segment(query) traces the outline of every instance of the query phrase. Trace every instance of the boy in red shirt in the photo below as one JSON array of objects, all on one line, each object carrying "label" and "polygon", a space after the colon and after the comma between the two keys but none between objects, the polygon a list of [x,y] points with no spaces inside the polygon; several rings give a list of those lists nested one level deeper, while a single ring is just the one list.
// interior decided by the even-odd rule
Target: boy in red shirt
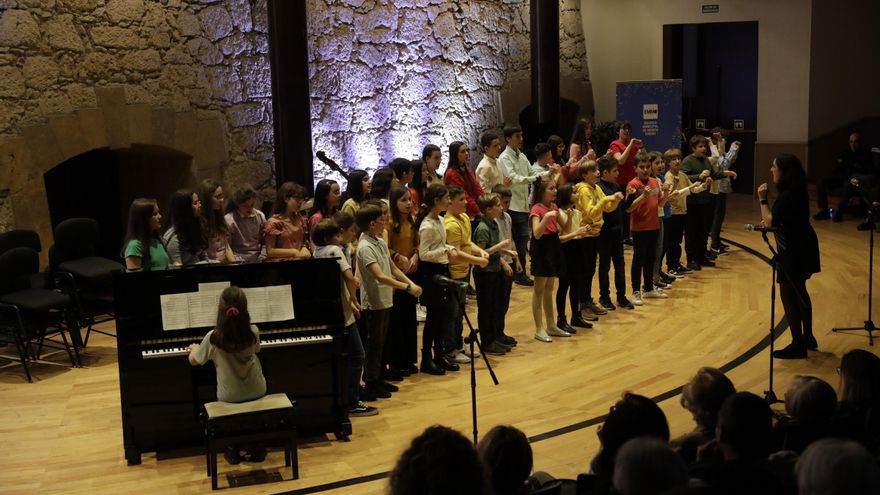
[{"label": "boy in red shirt", "polygon": [[[663,298],[667,297],[663,292],[653,286],[653,266],[660,227],[659,223],[658,206],[665,198],[666,191],[661,188],[657,179],[650,176],[650,163],[647,153],[642,152],[635,157],[636,167],[636,177],[626,185],[625,209],[630,215],[630,228],[633,238],[633,256],[631,266],[631,283],[633,290],[632,304],[638,306],[643,304],[643,298]],[[644,276],[644,293],[640,292],[640,281]]]}]

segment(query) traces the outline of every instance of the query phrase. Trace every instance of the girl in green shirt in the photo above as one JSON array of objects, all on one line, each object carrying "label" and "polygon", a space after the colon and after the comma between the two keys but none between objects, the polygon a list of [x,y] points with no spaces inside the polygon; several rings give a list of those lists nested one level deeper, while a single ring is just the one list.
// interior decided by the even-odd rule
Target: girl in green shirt
[{"label": "girl in green shirt", "polygon": [[138,198],[130,205],[127,230],[122,255],[125,259],[126,269],[130,271],[140,271],[163,270],[168,268],[169,258],[159,234],[162,218],[155,199]]}]

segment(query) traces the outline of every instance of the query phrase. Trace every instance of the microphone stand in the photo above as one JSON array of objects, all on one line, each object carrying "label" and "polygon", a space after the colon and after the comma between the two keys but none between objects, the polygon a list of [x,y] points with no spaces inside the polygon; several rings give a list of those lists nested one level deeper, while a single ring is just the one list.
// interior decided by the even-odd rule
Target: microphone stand
[{"label": "microphone stand", "polygon": [[478,441],[477,411],[476,392],[476,376],[474,362],[474,349],[476,344],[486,365],[494,384],[498,386],[499,382],[494,371],[483,350],[478,337],[478,330],[474,328],[465,310],[463,301],[465,297],[466,286],[457,286],[451,291],[455,294],[456,301],[462,309],[462,313],[469,329],[469,334],[464,341],[469,344],[470,358],[470,374],[471,396],[473,435],[473,442],[475,446]]},{"label": "microphone stand", "polygon": [[876,212],[872,203],[863,197],[867,206],[868,214],[866,220],[869,227],[869,265],[868,288],[868,299],[867,318],[864,322],[863,326],[857,327],[838,327],[832,328],[832,332],[848,331],[855,330],[863,330],[867,332],[869,339],[869,345],[873,346],[873,331],[877,330],[872,318],[873,276],[874,242],[874,236]]},{"label": "microphone stand", "polygon": [[764,399],[770,405],[781,402],[777,397],[773,389],[774,371],[774,344],[775,340],[774,336],[775,324],[776,285],[777,271],[778,255],[768,238],[768,232],[765,230],[761,232],[762,238],[767,245],[772,255],[768,263],[771,267],[772,274],[771,283],[771,305],[769,325],[770,352],[769,367],[769,389],[764,392]]}]

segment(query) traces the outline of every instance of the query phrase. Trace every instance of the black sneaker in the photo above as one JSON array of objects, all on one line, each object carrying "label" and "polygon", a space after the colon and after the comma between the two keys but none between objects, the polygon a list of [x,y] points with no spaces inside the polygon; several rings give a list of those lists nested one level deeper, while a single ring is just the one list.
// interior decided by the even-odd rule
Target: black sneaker
[{"label": "black sneaker", "polygon": [[675,277],[670,274],[661,271],[659,275],[661,281],[662,281],[668,285],[673,283],[676,279],[676,277]]},{"label": "black sneaker", "polygon": [[504,355],[508,352],[507,348],[502,345],[498,342],[493,341],[492,343],[483,346],[482,349],[483,353],[490,355]]},{"label": "black sneaker", "polygon": [[669,285],[661,280],[659,280],[653,282],[653,286],[656,287],[663,289],[665,289],[669,287]]},{"label": "black sneaker", "polygon": [[387,381],[398,382],[402,381],[404,377],[396,368],[390,367],[382,370],[382,379]]},{"label": "black sneaker", "polygon": [[680,273],[685,274],[689,273],[693,271],[689,266],[679,265],[677,269]]},{"label": "black sneaker", "polygon": [[498,339],[500,342],[508,346],[512,347],[516,347],[518,342],[514,338],[507,335],[501,335]]},{"label": "black sneaker", "polygon": [[685,273],[682,269],[682,267],[676,267],[674,268],[669,269],[668,274],[672,276],[677,279],[685,277]]},{"label": "black sneaker", "polygon": [[[381,380],[379,381],[366,383],[365,390],[372,393],[376,398],[386,399],[391,397],[391,391],[387,390],[383,388],[378,384]],[[363,401],[363,394],[361,397]]]},{"label": "black sneaker", "polygon": [[514,277],[514,282],[519,285],[528,286],[534,286],[534,281],[524,274],[520,273],[518,276]]},{"label": "black sneaker", "polygon": [[579,317],[573,317],[571,320],[570,325],[573,326],[585,328],[592,328],[593,326],[592,324]]},{"label": "black sneaker", "polygon": [[600,298],[599,300],[599,304],[608,311],[614,311],[617,307],[612,303],[610,299],[604,298]]},{"label": "black sneaker", "polygon": [[358,396],[361,401],[366,402],[373,402],[377,400],[377,396],[374,391],[365,387],[361,386],[359,390]]},{"label": "black sneaker", "polygon": [[381,389],[385,390],[389,392],[395,392],[400,391],[398,387],[386,381],[380,379],[375,382],[374,385]]},{"label": "black sneaker", "polygon": [[267,455],[267,449],[264,447],[254,447],[256,448],[246,449],[245,461],[253,463],[259,463],[264,461]]},{"label": "black sneaker", "polygon": [[692,271],[699,271],[703,268],[701,268],[701,264],[695,261],[691,261],[687,263],[687,268]]},{"label": "black sneaker", "polygon": [[715,261],[712,260],[708,258],[699,261],[699,265],[702,266],[711,267],[715,267],[716,265]]},{"label": "black sneaker", "polygon": [[446,371],[460,371],[460,366],[445,356],[435,360],[436,365]]},{"label": "black sneaker", "polygon": [[625,297],[620,297],[617,301],[617,305],[622,308],[633,310],[631,309],[635,309],[635,307],[630,300]]},{"label": "black sneaker", "polygon": [[348,413],[349,417],[360,417],[373,416],[378,415],[379,411],[377,408],[367,405],[362,402],[358,402],[356,406],[348,409]]},{"label": "black sneaker", "polygon": [[571,334],[575,334],[576,330],[571,326],[567,323],[565,319],[558,319],[557,322],[557,327],[562,330],[566,332]]},{"label": "black sneaker", "polygon": [[777,359],[803,359],[807,358],[807,352],[806,348],[801,347],[790,344],[782,349],[773,351],[773,357]]}]

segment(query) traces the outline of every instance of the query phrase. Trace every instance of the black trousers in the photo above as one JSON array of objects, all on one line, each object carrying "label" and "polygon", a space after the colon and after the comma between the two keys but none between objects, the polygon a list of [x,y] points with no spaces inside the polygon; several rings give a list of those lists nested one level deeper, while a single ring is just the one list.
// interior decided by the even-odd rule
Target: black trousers
[{"label": "black trousers", "polygon": [[391,309],[389,330],[385,342],[383,353],[383,364],[393,366],[399,369],[406,365],[417,363],[417,328],[416,311],[417,299],[404,291],[395,290],[393,294],[393,305]]},{"label": "black trousers", "polygon": [[713,218],[710,232],[712,241],[711,245],[715,250],[720,249],[721,245],[721,237],[720,239],[721,230],[726,214],[727,193],[720,193],[716,195],[715,206],[713,214]]},{"label": "black trousers", "polygon": [[681,260],[682,250],[681,246],[685,225],[686,215],[674,215],[663,220],[664,224],[664,247],[667,266],[667,270],[669,271],[681,265]]},{"label": "black trousers", "polygon": [[827,211],[829,207],[828,200],[828,195],[829,191],[840,194],[841,198],[835,213],[842,215],[846,210],[849,204],[850,199],[858,195],[858,189],[852,185],[847,177],[837,176],[830,176],[821,180],[817,185],[817,202],[820,211]]},{"label": "black trousers", "polygon": [[385,341],[389,325],[391,308],[379,310],[365,310],[362,312],[367,332],[366,351],[366,357],[364,370],[365,382],[372,382],[381,379],[382,357]]},{"label": "black trousers", "polygon": [[566,319],[566,300],[570,301],[573,316],[579,314],[579,304],[582,293],[581,286],[583,277],[571,268],[580,266],[584,252],[578,240],[571,240],[562,244],[563,253],[565,258],[567,270],[559,275],[559,282],[556,294],[556,299],[557,315],[559,319]]},{"label": "black trousers", "polygon": [[503,294],[501,290],[501,280],[504,276],[502,272],[489,272],[481,270],[474,270],[475,289],[477,294],[477,328],[479,329],[482,345],[488,345],[495,341],[500,335],[497,326],[497,315],[500,309],[500,305]]},{"label": "black trousers", "polygon": [[582,250],[583,256],[581,260],[583,275],[579,274],[571,275],[574,277],[580,277],[581,281],[578,283],[580,292],[579,299],[581,303],[587,303],[591,301],[592,297],[592,284],[596,269],[598,249],[598,237],[586,237],[577,241],[580,245]]},{"label": "black trousers", "polygon": [[505,325],[505,317],[509,307],[510,297],[512,290],[513,282],[513,278],[506,276],[502,270],[500,277],[499,284],[499,294],[500,294],[498,310],[496,314],[496,330],[499,336],[504,335]]},{"label": "black trousers", "polygon": [[795,346],[803,347],[803,337],[812,336],[812,306],[810,297],[807,291],[805,278],[795,275],[787,277],[783,274],[779,280],[780,297],[792,337],[792,342]]},{"label": "black trousers", "polygon": [[610,287],[609,274],[612,262],[614,266],[614,280],[617,298],[620,299],[626,297],[625,265],[623,243],[623,231],[619,228],[607,228],[603,227],[597,239],[597,244],[599,259],[598,275],[600,290],[600,298],[610,300]]},{"label": "black trousers", "polygon": [[529,229],[529,213],[525,212],[519,212],[508,210],[512,222],[511,223],[512,234],[519,260],[524,271],[526,267],[526,254],[528,253]]},{"label": "black trousers", "polygon": [[708,227],[711,223],[713,212],[712,203],[696,203],[688,202],[687,207],[685,237],[686,241],[685,248],[688,262],[699,262],[706,259],[706,253],[708,234]]},{"label": "black trousers", "polygon": [[649,292],[653,290],[653,265],[656,254],[656,245],[658,238],[659,230],[649,230],[647,231],[632,231],[633,239],[633,256],[631,270],[631,283],[633,292],[640,291],[640,286],[641,278],[644,277],[644,291]]}]

